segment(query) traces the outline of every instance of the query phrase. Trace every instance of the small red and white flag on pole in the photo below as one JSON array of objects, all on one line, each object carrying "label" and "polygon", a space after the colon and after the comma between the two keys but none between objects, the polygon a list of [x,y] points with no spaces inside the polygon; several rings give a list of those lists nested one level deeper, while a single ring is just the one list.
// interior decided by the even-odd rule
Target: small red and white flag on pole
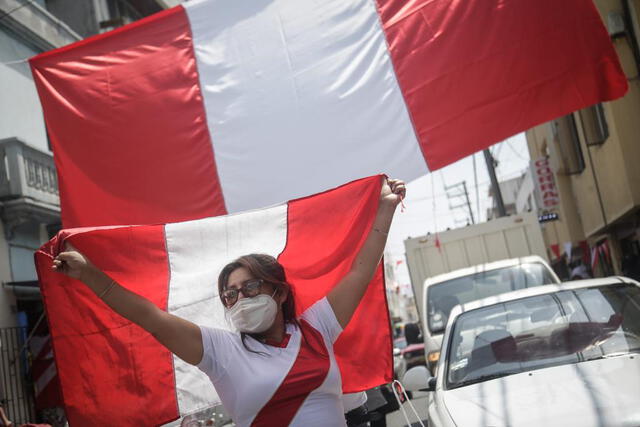
[{"label": "small red and white flag on pole", "polygon": [[[149,299],[163,309],[200,325],[228,329],[222,305],[217,295],[217,278],[222,267],[238,256],[257,252],[275,255],[285,268],[287,277],[294,287],[297,309],[301,312],[320,299],[348,272],[375,219],[380,195],[380,176],[375,176],[348,184],[331,191],[264,209],[238,214],[163,225],[86,228],[63,231],[36,253],[36,263],[46,305],[55,356],[67,415],[73,426],[127,426],[158,425],[218,403],[219,399],[209,379],[196,368],[173,356],[148,333],[114,313],[85,286],[51,270],[52,259],[66,241],[70,242],[107,274],[127,288]],[[342,375],[343,391],[350,392],[368,389],[392,379],[390,320],[386,306],[383,273],[380,266],[355,315],[334,346]]]},{"label": "small red and white flag on pole", "polygon": [[[29,346],[31,354],[31,377],[33,381],[35,396],[36,409],[40,409],[49,408],[63,405],[60,392],[57,371],[54,359],[51,335],[44,331],[44,326],[39,326],[37,331],[32,337]],[[45,323],[40,324],[45,326]]]},{"label": "small red and white flag on pole", "polygon": [[596,103],[617,98],[627,91],[627,80],[592,0],[322,0],[225,1],[221,0],[193,0],[117,30],[36,56],[30,62],[43,108],[59,176],[63,226],[68,227],[159,223],[195,219],[263,207],[321,191],[361,177],[381,173],[409,181],[538,124]]}]

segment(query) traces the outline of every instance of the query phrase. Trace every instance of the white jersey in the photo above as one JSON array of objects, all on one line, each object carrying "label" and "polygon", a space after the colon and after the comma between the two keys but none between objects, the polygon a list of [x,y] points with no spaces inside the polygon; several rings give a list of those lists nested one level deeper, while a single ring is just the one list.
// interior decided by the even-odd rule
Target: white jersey
[{"label": "white jersey", "polygon": [[345,426],[340,374],[333,351],[333,344],[342,330],[327,299],[323,298],[304,312],[299,320],[301,328],[287,323],[285,337],[282,343],[263,343],[248,336],[245,340],[247,347],[262,354],[253,353],[244,348],[239,334],[223,330],[201,326],[204,351],[203,358],[198,366],[211,380],[225,408],[238,426]]}]

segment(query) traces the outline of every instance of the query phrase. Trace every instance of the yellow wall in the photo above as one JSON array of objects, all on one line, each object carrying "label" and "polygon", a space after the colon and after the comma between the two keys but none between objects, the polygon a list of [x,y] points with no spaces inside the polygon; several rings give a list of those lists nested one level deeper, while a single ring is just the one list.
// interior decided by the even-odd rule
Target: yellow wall
[{"label": "yellow wall", "polygon": [[[609,127],[610,137],[600,146],[591,147],[591,154],[605,210],[607,224],[612,223],[634,208],[640,205],[640,77],[631,46],[626,37],[616,38],[613,42],[629,84],[629,91],[623,98],[604,104],[606,119]],[[622,0],[596,0],[595,3],[605,22],[610,12],[622,12]],[[595,221],[585,225],[586,234],[593,234],[605,225],[602,221]],[[640,0],[631,0],[635,11],[636,23],[640,21]],[[640,38],[640,33],[636,33],[636,39]],[[586,146],[582,145],[586,155]],[[582,127],[578,126],[580,133]]]},{"label": "yellow wall", "polygon": [[585,239],[581,221],[577,209],[571,185],[571,181],[569,177],[558,173],[560,166],[558,162],[554,157],[554,151],[548,141],[552,135],[548,124],[543,124],[527,131],[526,134],[531,159],[536,159],[549,153],[552,167],[555,173],[555,182],[560,195],[560,204],[555,210],[559,215],[559,220],[541,224],[543,234],[547,247],[553,244],[558,244],[562,245],[566,242],[578,242]]},{"label": "yellow wall", "polygon": [[[631,45],[626,36],[612,40],[629,83],[629,91],[623,98],[602,104],[610,136],[602,145],[586,146],[580,115],[574,112],[575,121],[586,168],[579,174],[568,175],[563,167],[563,161],[550,124],[546,123],[531,129],[526,134],[532,160],[544,154],[549,154],[554,169],[561,202],[558,210],[561,220],[543,225],[546,245],[571,241],[575,243],[586,238],[592,241],[609,236],[614,259],[614,267],[619,268],[619,249],[613,235],[607,234],[620,218],[640,208],[640,78],[638,71],[640,64],[636,64]],[[622,0],[593,0],[606,25],[609,12],[622,12]],[[640,23],[640,0],[631,0],[632,10],[636,17],[636,23]],[[640,40],[640,27],[636,27],[636,38]]]}]

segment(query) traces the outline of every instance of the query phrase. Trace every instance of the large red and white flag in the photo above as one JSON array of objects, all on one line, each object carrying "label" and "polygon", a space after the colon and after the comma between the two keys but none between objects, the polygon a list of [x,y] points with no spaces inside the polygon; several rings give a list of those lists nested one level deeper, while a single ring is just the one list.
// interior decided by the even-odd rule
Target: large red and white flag
[{"label": "large red and white flag", "polygon": [[[66,411],[72,426],[148,426],[161,424],[220,402],[210,380],[196,368],[173,356],[148,333],[114,313],[85,286],[51,270],[52,258],[69,241],[111,277],[127,288],[148,298],[163,309],[201,325],[228,329],[222,305],[217,295],[217,278],[222,266],[241,255],[258,252],[277,256],[294,288],[298,312],[302,311],[321,298],[346,274],[374,221],[380,195],[380,177],[376,176],[356,181],[325,193],[246,213],[161,225],[86,228],[63,231],[36,253],[37,269],[41,282]],[[385,300],[383,272],[380,266],[351,322],[336,343],[335,349],[345,392],[362,390],[390,381],[392,376],[390,322]]]},{"label": "large red and white flag", "polygon": [[68,227],[181,221],[253,209],[318,192],[363,176],[382,173],[409,181],[532,126],[592,104],[623,96],[628,83],[592,0],[275,0],[267,1],[193,0],[123,28],[39,55],[30,61],[39,92],[59,174],[63,224]]}]

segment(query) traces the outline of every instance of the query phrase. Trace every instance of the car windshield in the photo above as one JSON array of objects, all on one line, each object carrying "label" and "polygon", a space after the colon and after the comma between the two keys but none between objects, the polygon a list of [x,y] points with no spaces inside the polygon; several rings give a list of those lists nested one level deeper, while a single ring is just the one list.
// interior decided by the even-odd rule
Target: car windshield
[{"label": "car windshield", "polygon": [[620,284],[563,291],[501,303],[463,313],[456,320],[452,328],[446,376],[447,388],[454,388],[512,374],[548,367],[581,362],[640,351],[640,288],[634,285]]},{"label": "car windshield", "polygon": [[454,279],[430,286],[427,292],[428,318],[428,327],[432,334],[443,332],[451,311],[456,305],[468,303],[483,298],[521,289],[557,282],[549,272],[548,268],[540,263],[527,263],[509,267],[490,270]]}]

